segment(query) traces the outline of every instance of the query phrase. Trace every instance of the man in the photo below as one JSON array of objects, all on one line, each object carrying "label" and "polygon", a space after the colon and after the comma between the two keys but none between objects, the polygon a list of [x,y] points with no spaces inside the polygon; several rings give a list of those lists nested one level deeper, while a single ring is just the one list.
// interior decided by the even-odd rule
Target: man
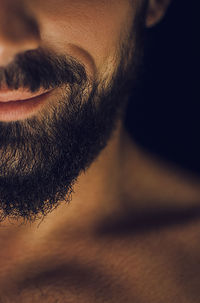
[{"label": "man", "polygon": [[[67,302],[96,302],[199,302],[197,267],[198,251],[195,226],[184,221],[184,213],[190,211],[191,218],[197,213],[199,196],[199,183],[188,176],[151,158],[134,145],[122,125],[128,99],[133,88],[142,59],[143,35],[145,27],[153,26],[162,18],[169,4],[170,0],[108,0],[104,1],[84,0],[47,0],[0,0],[0,211],[0,244],[0,302]],[[182,223],[181,227],[173,224],[173,221]]]}]

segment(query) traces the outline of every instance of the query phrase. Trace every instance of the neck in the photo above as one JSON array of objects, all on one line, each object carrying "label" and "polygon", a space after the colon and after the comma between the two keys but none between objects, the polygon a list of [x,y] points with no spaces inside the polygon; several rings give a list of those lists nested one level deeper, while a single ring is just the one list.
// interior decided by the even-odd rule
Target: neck
[{"label": "neck", "polygon": [[[41,223],[39,228],[41,235],[51,232],[52,229],[63,224],[70,226],[70,230],[72,229],[89,228],[90,230],[94,223],[97,224],[106,218],[117,214],[141,209],[145,209],[160,208],[164,210],[169,208],[180,209],[192,206],[198,206],[200,193],[199,180],[192,178],[184,172],[182,172],[173,166],[167,165],[155,158],[149,155],[135,145],[120,122],[107,146],[87,170],[79,176],[78,180],[74,187],[74,192],[72,196],[71,204],[61,203],[59,207],[51,212]],[[38,230],[38,221],[29,228]],[[16,228],[13,224],[10,228]]]},{"label": "neck", "polygon": [[[151,156],[137,146],[129,136],[121,123],[119,123],[111,139],[106,147],[85,173],[81,174],[75,186],[71,204],[67,208],[65,203],[58,210],[58,223],[63,216],[63,221],[78,230],[81,228],[92,230],[96,226],[107,220],[111,220],[115,217],[125,216],[136,211],[158,209],[164,212],[182,210],[192,207],[198,207],[200,193],[199,180],[193,178],[183,171],[172,165],[166,164],[157,158]],[[52,215],[57,216],[56,212]]]},{"label": "neck", "polygon": [[67,207],[64,203],[58,210],[60,219],[60,214],[63,214],[63,218],[65,222],[68,221],[78,229],[82,226],[87,226],[104,218],[105,214],[113,211],[119,203],[123,190],[121,178],[121,171],[124,159],[123,154],[125,148],[124,135],[125,131],[121,123],[119,123],[117,128],[114,132],[111,139],[106,147],[88,169],[80,175],[74,187],[74,191],[71,202]]}]

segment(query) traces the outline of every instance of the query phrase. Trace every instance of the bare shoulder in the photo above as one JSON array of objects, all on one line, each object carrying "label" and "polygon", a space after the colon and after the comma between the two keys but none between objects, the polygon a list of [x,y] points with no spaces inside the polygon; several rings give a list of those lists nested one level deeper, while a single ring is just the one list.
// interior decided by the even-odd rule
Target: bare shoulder
[{"label": "bare shoulder", "polygon": [[[59,210],[59,215],[55,211],[49,219],[49,224],[43,224],[44,228],[40,228],[33,231],[24,230],[13,233],[6,229],[0,232],[1,251],[0,284],[0,302],[7,303],[54,303],[58,302],[67,303],[114,303],[147,303],[199,303],[200,293],[199,283],[200,277],[200,206],[199,201],[200,193],[199,181],[175,169],[165,165],[135,147],[129,158],[129,166],[133,165],[132,175],[126,178],[127,191],[131,195],[123,195],[116,208],[99,220],[88,221],[94,216],[88,216],[87,211],[81,215],[81,221],[75,215],[81,211],[73,208],[67,210],[67,216],[62,218],[64,208]],[[50,222],[56,222],[52,226]]]}]

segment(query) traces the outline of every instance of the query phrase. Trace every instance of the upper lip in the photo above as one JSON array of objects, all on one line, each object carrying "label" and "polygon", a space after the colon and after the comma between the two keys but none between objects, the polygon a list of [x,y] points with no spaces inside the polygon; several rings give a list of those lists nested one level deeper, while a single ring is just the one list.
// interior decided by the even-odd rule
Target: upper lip
[{"label": "upper lip", "polygon": [[12,90],[4,89],[0,89],[0,102],[5,102],[16,101],[30,99],[41,95],[47,92],[46,90],[40,90],[35,93],[31,93],[28,91],[24,89]]}]

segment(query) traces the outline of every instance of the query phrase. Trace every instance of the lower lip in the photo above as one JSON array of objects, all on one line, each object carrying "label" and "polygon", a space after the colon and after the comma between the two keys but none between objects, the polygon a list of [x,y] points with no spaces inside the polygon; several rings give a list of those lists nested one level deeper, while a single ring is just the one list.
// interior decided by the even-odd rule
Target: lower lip
[{"label": "lower lip", "polygon": [[4,102],[0,102],[0,122],[8,122],[27,119],[37,113],[43,106],[46,100],[50,93],[51,92],[47,92],[43,94],[33,98],[24,100]]}]

